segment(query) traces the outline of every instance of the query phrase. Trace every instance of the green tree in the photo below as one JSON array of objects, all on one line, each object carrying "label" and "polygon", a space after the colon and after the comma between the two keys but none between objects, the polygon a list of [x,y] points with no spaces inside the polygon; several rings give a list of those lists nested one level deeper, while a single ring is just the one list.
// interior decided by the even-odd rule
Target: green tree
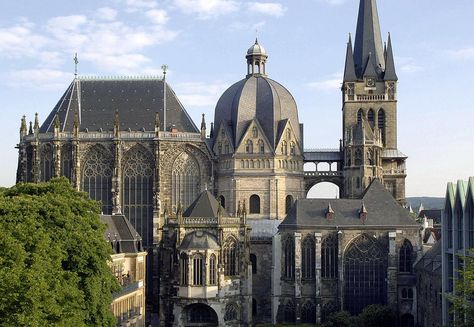
[{"label": "green tree", "polygon": [[393,310],[386,306],[375,304],[365,307],[358,317],[359,325],[366,327],[381,327],[379,326],[389,327],[394,326],[397,318]]},{"label": "green tree", "polygon": [[455,320],[451,325],[458,327],[463,327],[474,326],[474,269],[474,250],[472,250],[467,257],[463,257],[464,269],[459,270],[460,278],[456,279],[455,284],[456,285],[455,294],[447,296],[449,301],[452,302],[451,311],[454,315]]},{"label": "green tree", "polygon": [[325,324],[324,323],[324,327],[353,327],[357,326],[357,319],[356,317],[352,317],[350,313],[346,311],[343,311],[339,312],[335,312],[330,315],[329,316]]},{"label": "green tree", "polygon": [[35,184],[19,184],[9,189],[0,189],[0,326],[114,326],[115,320],[109,309],[113,292],[120,289],[107,264],[111,251],[104,238],[105,226],[99,219],[99,206],[97,202],[90,200],[85,193],[74,191],[66,178],[60,178],[47,183]]}]

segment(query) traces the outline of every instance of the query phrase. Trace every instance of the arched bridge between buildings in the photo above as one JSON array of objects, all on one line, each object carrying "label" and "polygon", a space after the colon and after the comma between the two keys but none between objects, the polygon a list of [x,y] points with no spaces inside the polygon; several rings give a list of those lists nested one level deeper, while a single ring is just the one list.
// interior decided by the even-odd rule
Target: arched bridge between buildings
[{"label": "arched bridge between buildings", "polygon": [[[338,149],[306,149],[304,153],[305,173],[304,171],[305,191],[306,195],[314,185],[324,182],[333,183],[339,187],[340,197],[343,195],[344,184],[343,167],[343,152]],[[322,170],[318,169],[318,165],[322,163],[327,164],[328,170]],[[306,169],[308,163],[313,163],[315,168],[310,170]]]}]

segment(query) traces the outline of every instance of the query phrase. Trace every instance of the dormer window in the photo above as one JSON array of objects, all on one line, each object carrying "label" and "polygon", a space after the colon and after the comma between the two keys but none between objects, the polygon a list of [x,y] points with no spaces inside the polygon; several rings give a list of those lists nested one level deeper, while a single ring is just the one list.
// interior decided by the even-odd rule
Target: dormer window
[{"label": "dormer window", "polygon": [[246,153],[251,154],[253,153],[253,144],[252,140],[247,140],[245,149]]}]

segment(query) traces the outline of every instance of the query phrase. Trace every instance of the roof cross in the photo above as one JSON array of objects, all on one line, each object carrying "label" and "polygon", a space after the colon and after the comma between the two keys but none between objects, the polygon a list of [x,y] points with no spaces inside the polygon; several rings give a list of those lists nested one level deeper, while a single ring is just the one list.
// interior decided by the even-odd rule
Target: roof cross
[{"label": "roof cross", "polygon": [[77,69],[79,61],[78,60],[77,53],[75,53],[75,55],[73,59],[74,61],[75,66],[75,70],[74,75],[77,76]]}]

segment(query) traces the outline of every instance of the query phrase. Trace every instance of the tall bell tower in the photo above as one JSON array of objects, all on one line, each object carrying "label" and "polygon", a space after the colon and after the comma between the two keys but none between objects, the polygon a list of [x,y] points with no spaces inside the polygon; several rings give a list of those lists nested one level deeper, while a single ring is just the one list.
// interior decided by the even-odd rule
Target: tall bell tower
[{"label": "tall bell tower", "polygon": [[406,173],[405,162],[407,157],[397,149],[397,84],[398,78],[396,73],[390,35],[384,47],[382,43],[376,0],[360,0],[356,34],[354,48],[350,35],[347,45],[345,68],[342,90],[343,100],[343,132],[345,196],[351,198],[359,198],[374,178],[380,179],[398,202],[404,203],[405,198],[405,183]]}]

